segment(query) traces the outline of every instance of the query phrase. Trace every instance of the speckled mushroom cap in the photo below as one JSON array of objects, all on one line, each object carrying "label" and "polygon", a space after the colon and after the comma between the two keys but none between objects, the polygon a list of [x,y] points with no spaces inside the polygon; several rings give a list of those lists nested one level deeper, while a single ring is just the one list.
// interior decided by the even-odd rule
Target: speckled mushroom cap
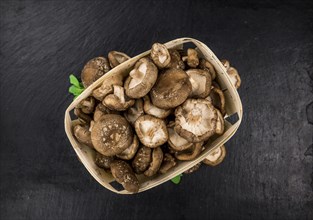
[{"label": "speckled mushroom cap", "polygon": [[176,109],[175,114],[176,118],[175,119],[175,130],[180,136],[184,138],[190,142],[198,142],[205,141],[215,133],[216,126],[217,120],[218,115],[214,107],[209,100],[202,99],[187,99],[183,104]]},{"label": "speckled mushroom cap", "polygon": [[132,98],[139,98],[144,96],[149,93],[149,92],[155,83],[157,79],[158,74],[158,70],[154,63],[148,59],[146,58],[141,58],[135,65],[134,70],[130,71],[129,75],[124,84],[125,91],[127,95],[128,96]]},{"label": "speckled mushroom cap", "polygon": [[97,121],[96,121],[91,131],[91,139],[95,149],[100,153],[106,156],[112,156],[118,154],[122,152],[129,146],[130,146],[133,140],[133,133],[130,125],[125,118],[119,115],[112,114],[108,114],[103,116]]},{"label": "speckled mushroom cap", "polygon": [[158,107],[163,109],[167,109],[174,108],[183,103],[191,93],[192,87],[188,76],[186,72],[180,69],[171,68],[167,70],[163,73],[161,73],[156,83],[150,92],[151,100],[153,104]]},{"label": "speckled mushroom cap", "polygon": [[109,63],[107,59],[103,57],[96,57],[87,62],[82,71],[81,75],[81,79],[85,89],[111,69],[110,68]]}]

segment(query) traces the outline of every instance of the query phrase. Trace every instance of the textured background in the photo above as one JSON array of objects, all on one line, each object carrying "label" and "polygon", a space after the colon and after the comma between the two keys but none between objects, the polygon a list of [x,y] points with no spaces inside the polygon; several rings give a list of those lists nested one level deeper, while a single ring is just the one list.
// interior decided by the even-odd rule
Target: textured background
[{"label": "textured background", "polygon": [[[0,39],[1,43],[0,64],[0,89],[1,137],[0,172],[1,176],[0,219],[118,219],[122,218],[133,219],[306,219],[313,219],[313,144],[313,42],[313,4],[308,1],[293,2],[255,1],[202,1],[125,1],[0,1]],[[112,49],[123,51],[132,56],[148,49],[154,41],[165,42],[182,36],[189,36],[203,41],[221,58],[228,58],[241,73],[242,85],[239,91],[244,107],[244,115],[242,125],[236,134],[227,144],[227,158],[220,166],[213,168],[203,166],[199,171],[188,176],[184,175],[181,184],[177,185],[168,182],[144,193],[128,196],[114,194],[99,185],[88,173],[78,160],[65,135],[63,123],[64,111],[73,98],[68,94],[68,74],[75,73],[78,77],[85,62],[96,56],[105,55]]]}]

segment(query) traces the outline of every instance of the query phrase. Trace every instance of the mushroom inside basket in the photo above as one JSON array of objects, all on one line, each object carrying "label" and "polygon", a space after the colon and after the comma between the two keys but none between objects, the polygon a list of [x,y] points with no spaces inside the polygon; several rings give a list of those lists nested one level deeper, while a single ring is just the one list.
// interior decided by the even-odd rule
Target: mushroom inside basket
[{"label": "mushroom inside basket", "polygon": [[[101,184],[113,191],[118,192],[109,183],[113,180],[122,185],[125,193],[135,193],[145,190],[162,183],[183,172],[190,173],[198,169],[202,163],[213,167],[223,161],[226,154],[224,143],[234,134],[240,123],[242,113],[240,100],[235,88],[239,88],[241,81],[236,69],[230,66],[229,61],[225,60],[219,61],[209,49],[203,46],[201,42],[192,39],[184,38],[166,44],[154,43],[149,51],[133,58],[121,52],[112,51],[108,54],[108,58],[98,57],[87,62],[82,71],[81,78],[85,90],[71,105],[67,111],[73,109],[77,119],[69,125],[69,116],[65,118],[66,129],[72,144],[77,154],[88,170]],[[227,121],[227,117],[235,113],[239,114],[239,120],[233,124]],[[189,40],[196,44],[197,48],[182,48],[183,43]]]}]

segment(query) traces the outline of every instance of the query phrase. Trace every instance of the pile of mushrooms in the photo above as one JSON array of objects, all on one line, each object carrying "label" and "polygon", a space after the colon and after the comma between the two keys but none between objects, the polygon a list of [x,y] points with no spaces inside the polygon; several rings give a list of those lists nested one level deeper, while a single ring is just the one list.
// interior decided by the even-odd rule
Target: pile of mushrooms
[{"label": "pile of mushrooms", "polygon": [[[127,191],[135,193],[139,191],[139,182],[136,175],[142,174],[150,178],[159,173],[164,174],[177,165],[178,161],[188,161],[197,158],[204,149],[206,142],[214,135],[220,135],[224,133],[225,98],[223,92],[216,80],[216,71],[210,62],[198,56],[197,50],[191,48],[184,50],[167,49],[165,45],[157,43],[152,45],[151,53],[138,61],[125,79],[118,74],[106,80],[75,108],[74,113],[81,122],[73,127],[73,132],[78,142],[93,148],[96,152],[95,163],[99,167],[111,173],[118,183],[122,184]],[[80,76],[85,89],[111,69],[131,58],[123,52],[111,51],[107,57],[98,57],[90,60],[84,67]],[[226,152],[225,147],[221,146],[212,153],[203,163],[212,166],[219,164],[224,159]],[[237,89],[240,85],[240,78],[236,69],[230,66],[229,61],[221,60]],[[200,163],[184,173],[190,173],[198,169],[202,163]]]}]

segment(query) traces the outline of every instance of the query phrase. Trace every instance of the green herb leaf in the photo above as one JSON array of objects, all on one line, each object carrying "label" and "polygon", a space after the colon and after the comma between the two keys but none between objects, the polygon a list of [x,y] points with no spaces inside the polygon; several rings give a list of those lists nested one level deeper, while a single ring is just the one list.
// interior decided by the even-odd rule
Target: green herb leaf
[{"label": "green herb leaf", "polygon": [[69,76],[70,82],[71,84],[79,88],[80,88],[80,83],[76,77],[72,74]]},{"label": "green herb leaf", "polygon": [[179,174],[179,175],[171,179],[171,181],[175,184],[179,184],[181,180],[182,174]]},{"label": "green herb leaf", "polygon": [[70,93],[76,96],[80,95],[84,90],[84,89],[79,88],[74,85],[72,85],[71,87],[70,85],[69,91]]}]

